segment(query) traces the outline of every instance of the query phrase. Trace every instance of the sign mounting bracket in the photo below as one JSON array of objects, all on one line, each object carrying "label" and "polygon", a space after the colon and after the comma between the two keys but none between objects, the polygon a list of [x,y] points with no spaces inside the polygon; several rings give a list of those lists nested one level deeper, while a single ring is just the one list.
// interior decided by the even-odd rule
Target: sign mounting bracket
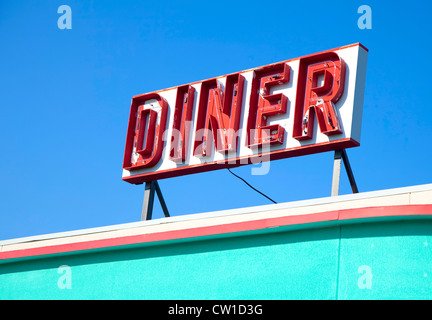
[{"label": "sign mounting bracket", "polygon": [[145,183],[145,188],[143,204],[142,210],[141,221],[148,220],[152,220],[152,216],[154,201],[155,191],[157,195],[164,213],[165,217],[170,217],[169,212],[167,207],[157,180],[152,181]]},{"label": "sign mounting bracket", "polygon": [[353,173],[352,169],[349,162],[347,154],[344,148],[340,150],[336,150],[334,154],[334,161],[333,174],[332,183],[331,196],[338,196],[339,192],[340,177],[341,167],[341,162],[343,161],[348,177],[351,187],[353,193],[358,193],[358,189]]}]

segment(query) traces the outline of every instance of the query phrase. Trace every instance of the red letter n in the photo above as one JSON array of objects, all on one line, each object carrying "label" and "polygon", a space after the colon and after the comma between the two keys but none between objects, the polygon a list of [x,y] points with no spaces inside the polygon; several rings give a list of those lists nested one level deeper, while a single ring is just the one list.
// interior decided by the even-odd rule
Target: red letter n
[{"label": "red letter n", "polygon": [[[225,153],[230,152],[235,152],[237,149],[237,142],[243,96],[244,78],[241,74],[233,74],[226,77],[225,94],[221,85],[216,79],[212,79],[202,82],[198,110],[196,129],[196,136],[199,139],[195,141],[194,152],[194,156],[209,156],[211,151],[210,145],[212,140],[214,140],[216,151]],[[213,135],[213,139],[208,137],[210,126]]]}]

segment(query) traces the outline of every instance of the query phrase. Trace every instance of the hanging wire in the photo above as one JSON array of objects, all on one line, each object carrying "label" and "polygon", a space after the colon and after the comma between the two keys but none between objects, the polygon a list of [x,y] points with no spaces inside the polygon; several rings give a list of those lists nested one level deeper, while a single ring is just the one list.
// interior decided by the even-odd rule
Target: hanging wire
[{"label": "hanging wire", "polygon": [[241,180],[252,189],[257,192],[259,193],[268,199],[272,202],[276,204],[278,203],[263,193],[252,186],[245,180],[231,171],[228,167],[227,169],[230,173],[236,177]]}]

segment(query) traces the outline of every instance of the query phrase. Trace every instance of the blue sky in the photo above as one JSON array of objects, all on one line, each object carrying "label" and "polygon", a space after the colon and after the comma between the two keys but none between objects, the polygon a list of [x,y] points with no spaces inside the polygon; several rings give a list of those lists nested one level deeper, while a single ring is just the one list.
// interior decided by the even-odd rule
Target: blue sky
[{"label": "blue sky", "polygon": [[[0,9],[0,240],[41,234],[140,221],[144,185],[131,185],[121,180],[124,148],[131,97],[136,95],[268,64],[358,42],[369,48],[361,146],[347,151],[360,192],[432,183],[432,110],[430,103],[432,65],[430,61],[432,21],[429,16],[432,6],[429,1],[398,2],[368,1],[274,1],[266,3],[255,1],[115,1],[107,0],[85,1],[23,1],[1,0]],[[250,189],[226,170],[209,172],[159,181],[172,216],[267,204],[268,200]],[[263,176],[251,175],[250,166],[235,168],[234,172],[279,203],[330,196],[333,164],[333,152],[271,162],[270,173]],[[72,30],[59,30],[57,8],[64,3],[72,8]],[[372,30],[359,30],[357,8],[364,3],[372,8]],[[348,180],[342,171],[340,195],[350,193]],[[154,218],[162,217],[161,208],[156,203]]]}]

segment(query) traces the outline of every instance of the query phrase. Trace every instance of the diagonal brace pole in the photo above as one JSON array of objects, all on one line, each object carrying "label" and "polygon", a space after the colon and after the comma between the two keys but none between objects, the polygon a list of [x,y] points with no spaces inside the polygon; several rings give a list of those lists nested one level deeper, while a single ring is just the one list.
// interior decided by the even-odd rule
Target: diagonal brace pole
[{"label": "diagonal brace pole", "polygon": [[334,156],[334,165],[333,172],[332,185],[331,196],[337,196],[339,193],[340,176],[341,168],[341,162],[343,161],[345,169],[346,170],[351,187],[353,193],[358,193],[358,190],[351,166],[350,165],[346,151],[344,149],[340,150],[336,150]]},{"label": "diagonal brace pole", "polygon": [[157,195],[164,213],[165,217],[170,217],[169,212],[162,194],[161,190],[157,181],[149,181],[151,182],[146,182],[145,187],[144,197],[142,210],[141,221],[148,220],[152,220],[152,216],[154,201],[155,191]]},{"label": "diagonal brace pole", "polygon": [[348,177],[351,187],[353,193],[357,193],[359,192],[357,186],[352,169],[345,149],[342,149],[342,158]]}]

